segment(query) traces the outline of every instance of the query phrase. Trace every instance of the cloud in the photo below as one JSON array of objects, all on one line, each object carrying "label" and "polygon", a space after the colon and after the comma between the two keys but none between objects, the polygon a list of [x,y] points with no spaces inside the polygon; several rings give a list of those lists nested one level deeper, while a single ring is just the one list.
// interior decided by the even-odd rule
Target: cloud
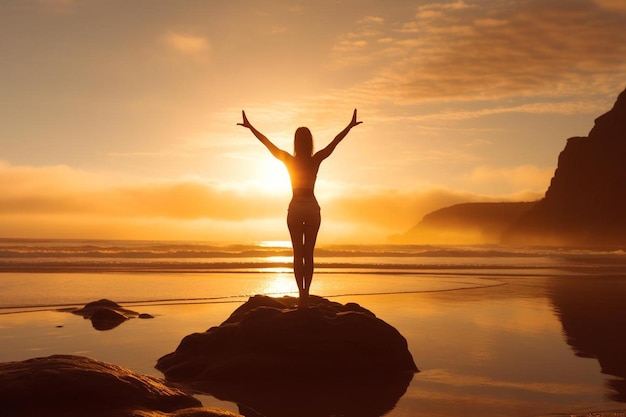
[{"label": "cloud", "polygon": [[[5,236],[34,237],[153,238],[195,239],[203,236],[214,240],[288,238],[285,222],[287,200],[257,188],[235,187],[189,180],[139,182],[130,178],[112,178],[106,173],[97,173],[78,170],[63,166],[43,167],[12,166],[0,161],[0,182],[6,185],[0,198],[0,225]],[[392,188],[356,187],[346,184],[343,192],[320,198],[325,228],[323,240],[352,239],[369,242],[381,242],[390,234],[406,231],[430,211],[461,202],[507,200],[511,197],[496,198],[444,189],[401,191]],[[491,178],[483,172],[483,180]]]},{"label": "cloud", "polygon": [[71,6],[77,3],[77,0],[36,0],[37,3],[43,6],[48,8],[52,8],[56,10],[59,10],[59,8],[66,8]]},{"label": "cloud", "polygon": [[535,190],[540,189],[547,190],[554,173],[554,169],[545,169],[530,165],[523,165],[515,167],[500,168],[485,166],[480,166],[475,168],[469,178],[470,182],[497,187],[502,186],[515,189],[526,189]]},{"label": "cloud", "polygon": [[209,52],[210,48],[210,43],[206,38],[199,36],[189,34],[185,34],[171,31],[161,37],[161,41],[172,50],[184,55],[197,56],[203,55]]},{"label": "cloud", "polygon": [[595,0],[595,1],[600,7],[605,8],[609,10],[615,11],[626,12],[626,3],[622,0]]},{"label": "cloud", "polygon": [[46,166],[42,167],[16,166],[0,161],[0,182],[5,185],[0,196],[0,227],[4,236],[29,237],[172,239],[250,240],[270,238],[288,238],[282,216],[286,211],[286,203],[262,190],[243,187],[225,187],[218,184],[190,180],[162,181],[148,181],[76,169],[65,166]]},{"label": "cloud", "polygon": [[[107,181],[105,174],[97,175],[63,166],[51,167],[12,167],[4,163],[0,167],[0,181],[7,185],[0,196],[0,214],[73,215],[89,215],[132,218],[207,219],[233,221],[264,218],[268,218],[281,209],[279,202],[274,199],[263,198],[263,192],[234,188],[224,188],[211,183],[203,183],[191,180],[142,182],[129,180]],[[249,203],[255,196],[258,200],[252,209]]]},{"label": "cloud", "polygon": [[0,8],[5,6],[6,2],[6,6],[22,10],[26,10],[61,15],[65,15],[75,13],[79,4],[79,0],[21,0],[12,2],[8,1],[0,2]]},{"label": "cloud", "polygon": [[91,216],[124,219],[142,219],[203,220],[233,222],[270,219],[286,213],[286,203],[282,197],[250,184],[227,185],[188,179],[180,179],[168,181],[140,180],[130,177],[113,176],[108,173],[96,173],[63,166],[46,166],[42,167],[16,166],[0,161],[0,182],[5,185],[0,196],[0,216],[24,215],[43,216]]},{"label": "cloud", "polygon": [[50,7],[55,8],[60,7],[62,8],[71,6],[77,3],[77,0],[37,0],[37,4],[38,3],[45,7]]},{"label": "cloud", "polygon": [[[626,54],[626,15],[606,10],[618,3],[607,0],[600,2],[607,8],[598,8],[591,0],[575,2],[562,0],[546,2],[541,0],[527,0],[514,2],[460,2],[419,6],[414,16],[402,22],[378,27],[377,37],[385,42],[369,42],[372,35],[367,31],[354,31],[337,39],[336,60],[343,65],[355,65],[363,62],[363,55],[368,56],[368,63],[379,63],[379,73],[364,86],[365,90],[375,90],[380,99],[406,104],[437,100],[495,99],[515,96],[528,97],[540,95],[557,97],[614,91],[616,85],[622,85],[626,64],[623,58]],[[366,50],[358,40],[368,41]]]},{"label": "cloud", "polygon": [[367,48],[371,43],[378,43],[383,34],[382,30],[385,19],[377,16],[367,16],[357,21],[354,31],[343,34],[338,38],[332,49],[332,56],[334,61],[332,65],[335,69],[350,66],[371,64],[376,58],[376,54],[370,54]]}]

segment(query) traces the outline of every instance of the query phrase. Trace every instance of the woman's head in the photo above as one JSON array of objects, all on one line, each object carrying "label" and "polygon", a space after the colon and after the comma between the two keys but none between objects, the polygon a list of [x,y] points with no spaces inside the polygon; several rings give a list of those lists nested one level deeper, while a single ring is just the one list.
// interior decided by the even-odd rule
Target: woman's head
[{"label": "woman's head", "polygon": [[307,127],[300,127],[295,131],[294,144],[294,154],[304,156],[311,156],[313,152],[313,140],[312,135],[310,131]]}]

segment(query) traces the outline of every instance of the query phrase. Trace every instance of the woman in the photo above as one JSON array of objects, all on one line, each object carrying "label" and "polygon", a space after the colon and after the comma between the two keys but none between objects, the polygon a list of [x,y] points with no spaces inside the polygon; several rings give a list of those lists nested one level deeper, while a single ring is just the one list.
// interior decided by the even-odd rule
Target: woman
[{"label": "woman", "polygon": [[300,127],[296,130],[294,140],[294,156],[282,150],[277,147],[265,136],[252,126],[248,120],[244,111],[242,111],[243,122],[237,124],[250,130],[271,153],[275,157],[284,163],[290,175],[293,195],[288,210],[287,222],[292,242],[294,258],[293,269],[299,292],[301,306],[306,306],[314,270],[313,257],[315,244],[321,220],[320,208],[314,194],[314,188],[317,175],[321,162],[332,154],[337,145],[342,141],[352,128],[363,122],[357,120],[357,112],[355,108],[351,121],[347,127],[338,134],[331,143],[321,150],[313,154],[313,142],[312,135],[309,129],[305,127]]}]

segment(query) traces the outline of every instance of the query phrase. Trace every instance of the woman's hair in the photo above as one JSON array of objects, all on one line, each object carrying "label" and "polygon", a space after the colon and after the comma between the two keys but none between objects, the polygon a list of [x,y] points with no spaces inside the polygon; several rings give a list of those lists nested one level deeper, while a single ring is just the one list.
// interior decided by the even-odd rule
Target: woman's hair
[{"label": "woman's hair", "polygon": [[294,142],[294,155],[300,155],[311,156],[313,152],[313,140],[312,135],[310,131],[307,127],[300,127],[295,131]]}]

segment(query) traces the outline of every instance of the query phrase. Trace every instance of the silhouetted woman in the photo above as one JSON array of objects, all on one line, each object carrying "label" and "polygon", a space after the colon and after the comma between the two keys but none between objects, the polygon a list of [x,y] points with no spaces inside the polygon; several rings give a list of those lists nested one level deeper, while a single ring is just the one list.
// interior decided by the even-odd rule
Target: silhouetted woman
[{"label": "silhouetted woman", "polygon": [[294,258],[293,267],[295,277],[299,291],[301,307],[306,305],[313,276],[314,264],[314,248],[321,220],[319,205],[314,194],[314,188],[317,175],[321,162],[332,154],[337,145],[342,141],[352,128],[363,122],[357,121],[357,113],[355,109],[350,123],[323,149],[313,154],[313,142],[312,135],[309,129],[305,127],[300,127],[296,130],[294,140],[294,156],[280,149],[254,127],[248,120],[244,111],[242,111],[243,122],[237,124],[250,130],[271,153],[275,157],[284,163],[290,175],[293,195],[288,209],[287,222],[292,242]]}]

